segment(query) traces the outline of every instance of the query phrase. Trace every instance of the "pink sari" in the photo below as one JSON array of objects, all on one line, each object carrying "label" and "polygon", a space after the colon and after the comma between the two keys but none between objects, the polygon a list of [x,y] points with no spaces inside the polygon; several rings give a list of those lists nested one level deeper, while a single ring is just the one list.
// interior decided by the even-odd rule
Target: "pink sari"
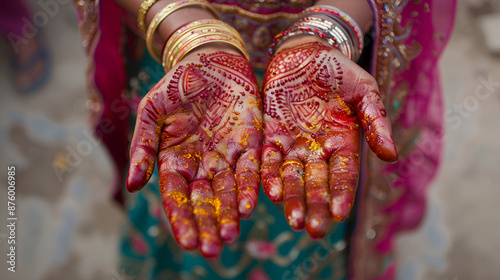
[{"label": "pink sari", "polygon": [[[393,127],[394,137],[400,156],[399,162],[392,164],[383,163],[364,145],[362,179],[356,203],[356,225],[350,240],[349,279],[394,279],[396,266],[393,256],[393,239],[397,233],[417,227],[425,212],[427,187],[438,170],[442,146],[443,122],[442,98],[438,65],[438,60],[449,38],[454,18],[455,0],[369,0],[375,16],[375,36],[372,50],[363,50],[371,53],[371,72],[378,82]],[[135,106],[124,97],[127,80],[124,64],[124,50],[130,40],[123,19],[127,17],[120,7],[111,0],[74,1],[79,15],[83,43],[89,58],[88,76],[91,106],[93,113],[92,123],[96,129],[97,134],[107,146],[114,160],[117,172],[114,196],[118,195],[123,184],[122,176],[127,164],[129,123],[128,116]],[[302,9],[313,4],[311,0],[291,1],[236,1],[213,1],[227,22],[237,25],[242,18],[250,24],[240,28],[257,67],[265,65],[265,48],[275,33],[280,31]],[[261,8],[251,8],[259,2]]]},{"label": "pink sari", "polygon": [[400,157],[396,164],[388,164],[378,160],[372,152],[365,149],[365,170],[358,195],[356,228],[352,238],[350,270],[352,279],[394,279],[396,266],[393,257],[393,239],[398,232],[415,228],[419,225],[425,212],[427,187],[436,174],[440,161],[443,136],[443,105],[438,60],[450,36],[455,14],[455,1],[431,0],[427,1],[391,0],[370,1],[376,17],[375,47],[372,56],[373,62],[371,72],[377,80],[393,127],[394,138]]}]

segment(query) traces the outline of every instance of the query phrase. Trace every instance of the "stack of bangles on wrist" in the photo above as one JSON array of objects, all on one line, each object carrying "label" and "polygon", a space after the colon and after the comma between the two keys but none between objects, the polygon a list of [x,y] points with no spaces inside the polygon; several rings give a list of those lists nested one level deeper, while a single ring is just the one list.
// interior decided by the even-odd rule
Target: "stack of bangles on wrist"
[{"label": "stack of bangles on wrist", "polygon": [[[181,0],[169,4],[157,13],[154,17],[146,31],[146,46],[152,58],[161,63],[167,72],[190,52],[199,46],[214,42],[223,42],[235,46],[249,61],[249,58],[244,41],[238,31],[229,25],[219,20],[220,18],[217,12],[209,2],[205,0]],[[217,19],[211,19],[195,20],[184,25],[175,32],[170,37],[164,44],[161,53],[153,46],[155,33],[161,23],[167,16],[180,9],[189,6],[199,6],[211,12]],[[146,14],[149,9],[157,0],[146,0],[141,5],[137,18],[139,27],[144,31],[145,27],[144,19]],[[160,54],[162,58],[160,61]]]},{"label": "stack of bangles on wrist", "polygon": [[193,21],[179,28],[169,39],[165,44],[162,53],[162,64],[166,71],[170,70],[177,63],[188,53],[195,48],[206,43],[217,42],[223,42],[234,46],[249,60],[245,44],[238,31],[229,25],[219,20],[211,19]]},{"label": "stack of bangles on wrist", "polygon": [[277,35],[269,48],[269,53],[271,57],[281,44],[289,38],[299,35],[315,35],[325,40],[330,45],[340,50],[348,58],[356,62],[359,58],[362,52],[363,44],[363,34],[358,24],[349,16],[339,9],[331,6],[322,5],[311,7],[303,11],[287,30]]}]

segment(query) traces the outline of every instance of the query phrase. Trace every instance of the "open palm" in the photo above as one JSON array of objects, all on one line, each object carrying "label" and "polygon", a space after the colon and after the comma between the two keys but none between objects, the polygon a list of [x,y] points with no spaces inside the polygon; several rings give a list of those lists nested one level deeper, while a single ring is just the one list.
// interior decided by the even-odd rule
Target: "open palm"
[{"label": "open palm", "polygon": [[208,54],[193,52],[170,71],[144,98],[139,105],[137,121],[131,146],[131,162],[126,187],[131,191],[136,191],[142,188],[150,178],[156,160],[158,164],[161,196],[164,209],[169,219],[177,242],[184,248],[190,250],[198,247],[203,256],[208,259],[217,259],[222,251],[222,244],[233,244],[239,236],[239,219],[249,217],[256,204],[259,185],[259,156],[262,145],[261,127],[262,119],[260,96],[250,62],[240,55],[223,52],[213,52]]},{"label": "open palm", "polygon": [[347,217],[354,202],[359,176],[361,129],[363,129],[368,143],[379,158],[388,161],[397,161],[397,154],[391,135],[391,127],[378,91],[377,85],[372,76],[346,57],[339,51],[323,44],[316,42],[302,45],[281,51],[274,55],[266,70],[264,85],[264,146],[262,152],[262,164],[261,177],[264,190],[270,199],[277,204],[284,202],[286,218],[293,230],[301,230],[305,227],[312,238],[321,238],[325,236],[332,221],[341,221]]}]

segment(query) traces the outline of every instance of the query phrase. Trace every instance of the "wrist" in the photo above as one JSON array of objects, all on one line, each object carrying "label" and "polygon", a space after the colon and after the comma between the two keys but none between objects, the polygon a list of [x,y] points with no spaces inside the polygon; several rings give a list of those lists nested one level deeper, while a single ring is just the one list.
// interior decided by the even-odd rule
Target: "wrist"
[{"label": "wrist", "polygon": [[[300,36],[312,36],[321,39],[322,43],[326,43],[331,47],[340,50],[345,56],[354,61],[358,60],[361,54],[363,47],[363,33],[357,23],[351,17],[341,10],[335,7],[322,5],[324,6],[313,6],[304,10],[301,14],[290,26],[287,30],[279,34],[274,38],[273,42],[269,47],[269,54],[272,55],[284,44],[291,45],[290,40]],[[313,40],[315,39],[300,38],[300,40]]]},{"label": "wrist", "polygon": [[326,41],[321,38],[317,36],[307,35],[300,35],[292,37],[289,38],[285,41],[276,49],[276,53],[282,50],[295,47],[304,44],[316,42],[326,45],[331,47]]},{"label": "wrist", "polygon": [[215,42],[206,44],[197,47],[192,51],[185,56],[185,58],[181,61],[189,61],[196,60],[196,58],[194,58],[200,54],[205,54],[219,52],[223,52],[236,55],[240,55],[243,56],[239,50],[235,47],[229,44],[221,42]]},{"label": "wrist", "polygon": [[[229,25],[219,20],[211,19],[205,19],[201,20],[196,20],[185,25],[175,32],[168,40],[165,44],[162,51],[162,64],[166,71],[168,71],[188,54],[201,46],[208,45],[208,48],[213,48],[213,51],[222,50],[227,50],[232,51],[233,47],[237,50],[247,59],[249,59],[245,44],[238,31]],[[222,43],[214,45],[212,43]]]}]

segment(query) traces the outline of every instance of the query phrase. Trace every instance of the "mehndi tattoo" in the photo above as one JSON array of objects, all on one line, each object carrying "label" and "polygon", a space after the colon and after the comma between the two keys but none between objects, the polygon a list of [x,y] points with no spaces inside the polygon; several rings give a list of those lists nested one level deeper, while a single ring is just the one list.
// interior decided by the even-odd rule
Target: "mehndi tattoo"
[{"label": "mehndi tattoo", "polygon": [[239,234],[239,219],[249,217],[256,205],[259,186],[259,155],[262,145],[262,117],[260,95],[250,63],[243,56],[220,52],[208,54],[198,54],[197,60],[178,65],[148,93],[139,106],[137,122],[131,147],[131,162],[127,184],[129,191],[140,190],[150,178],[157,155],[160,180],[160,189],[164,208],[170,221],[177,242],[186,249],[194,249],[199,246],[201,253],[208,259],[217,259],[222,250],[222,243],[231,244],[235,242]]},{"label": "mehndi tattoo", "polygon": [[264,85],[264,97],[265,142],[262,152],[262,166],[261,177],[264,190],[271,200],[277,203],[285,202],[285,214],[288,222],[294,230],[301,230],[305,227],[313,238],[323,238],[329,229],[330,221],[341,221],[347,217],[354,201],[359,175],[359,155],[361,124],[364,130],[369,144],[377,155],[384,160],[394,161],[398,158],[391,135],[389,123],[375,82],[371,76],[337,51],[321,43],[310,43],[284,50],[274,55],[267,68]]}]

